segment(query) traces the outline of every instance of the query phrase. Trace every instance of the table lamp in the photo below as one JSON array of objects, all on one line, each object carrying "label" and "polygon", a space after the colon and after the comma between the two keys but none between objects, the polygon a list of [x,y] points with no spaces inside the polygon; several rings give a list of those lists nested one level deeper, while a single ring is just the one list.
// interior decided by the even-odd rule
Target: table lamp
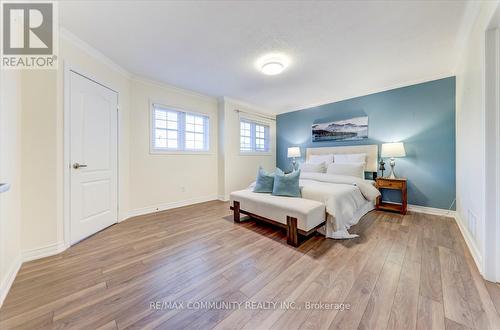
[{"label": "table lamp", "polygon": [[293,160],[292,159],[293,170],[297,169],[296,168],[296,158],[301,156],[300,148],[298,147],[289,147],[288,149],[287,156],[288,158],[292,158]]},{"label": "table lamp", "polygon": [[396,179],[397,177],[394,170],[395,164],[395,158],[400,157],[405,157],[406,155],[404,147],[404,144],[401,142],[398,142],[394,143],[386,143],[382,144],[381,158],[382,157],[389,157],[390,159],[391,172],[389,176],[387,177],[390,179]]}]

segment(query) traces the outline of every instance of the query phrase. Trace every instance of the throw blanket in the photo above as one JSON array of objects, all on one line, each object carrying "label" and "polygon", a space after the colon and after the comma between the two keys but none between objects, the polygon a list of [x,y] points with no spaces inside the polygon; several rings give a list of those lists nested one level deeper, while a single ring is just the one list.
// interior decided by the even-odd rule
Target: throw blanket
[{"label": "throw blanket", "polygon": [[353,186],[357,186],[362,194],[366,200],[371,201],[375,201],[378,196],[380,196],[380,192],[375,188],[373,181],[359,178],[351,176],[337,175],[333,175],[321,173],[310,173],[306,172],[301,174],[300,179],[305,180],[312,180],[322,182],[326,182],[340,184],[345,184]]},{"label": "throw blanket", "polygon": [[320,173],[301,173],[300,182],[302,197],[308,199],[319,201],[325,204],[328,216],[324,234],[328,237],[340,239],[357,237],[357,235],[350,235],[347,230],[353,225],[357,224],[362,216],[372,209],[376,199],[381,194],[374,186],[372,181],[362,179],[350,176],[336,175],[332,175]]},{"label": "throw blanket", "polygon": [[[349,234],[348,229],[359,222],[360,218],[374,208],[375,202],[380,193],[375,187],[373,181],[363,179],[349,176],[302,172],[299,184],[300,185],[302,198],[318,201],[325,204],[327,213],[327,219],[325,228],[322,233],[327,237],[338,239],[345,239],[358,237],[358,235]],[[253,189],[254,183],[252,183],[248,189]],[[294,197],[290,197],[292,204]]]}]

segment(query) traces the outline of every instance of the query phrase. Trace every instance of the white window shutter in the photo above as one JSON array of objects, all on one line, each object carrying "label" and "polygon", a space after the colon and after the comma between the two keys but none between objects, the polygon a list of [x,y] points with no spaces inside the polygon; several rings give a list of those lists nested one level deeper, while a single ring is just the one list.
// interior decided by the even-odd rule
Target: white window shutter
[{"label": "white window shutter", "polygon": [[205,115],[175,110],[169,108],[154,104],[152,114],[152,126],[151,139],[152,149],[156,151],[185,151],[208,152],[210,148],[209,139],[209,117]]},{"label": "white window shutter", "polygon": [[244,153],[247,152],[269,152],[270,138],[269,130],[269,126],[259,122],[255,122],[251,120],[242,118],[240,121],[240,152]]}]

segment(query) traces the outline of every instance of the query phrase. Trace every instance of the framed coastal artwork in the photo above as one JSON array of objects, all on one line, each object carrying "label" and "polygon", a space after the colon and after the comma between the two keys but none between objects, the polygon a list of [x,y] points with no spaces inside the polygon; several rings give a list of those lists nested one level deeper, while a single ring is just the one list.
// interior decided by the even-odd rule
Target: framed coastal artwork
[{"label": "framed coastal artwork", "polygon": [[368,137],[368,115],[363,117],[357,117],[345,120],[321,123],[316,123],[312,125],[312,142],[327,141],[349,141],[367,139]]}]

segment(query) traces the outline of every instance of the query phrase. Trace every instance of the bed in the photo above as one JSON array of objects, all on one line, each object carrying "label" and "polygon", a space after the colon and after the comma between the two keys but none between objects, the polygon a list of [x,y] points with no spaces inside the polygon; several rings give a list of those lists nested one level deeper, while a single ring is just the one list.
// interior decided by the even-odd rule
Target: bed
[{"label": "bed", "polygon": [[331,176],[327,174],[313,173],[302,173],[300,182],[302,195],[302,198],[310,199],[323,202],[326,207],[326,225],[322,228],[319,231],[327,237],[337,239],[345,239],[358,237],[358,235],[351,234],[347,231],[351,226],[357,224],[362,217],[375,208],[376,200],[380,193],[375,187],[375,180],[378,167],[378,145],[361,145],[357,146],[350,146],[307,148],[306,153],[306,162],[314,155],[337,154],[357,154],[362,153],[366,154],[366,159],[365,174],[372,179],[362,179],[338,175],[339,176]]},{"label": "bed", "polygon": [[[376,188],[373,180],[352,176],[321,173],[301,172],[300,183],[301,194],[303,199],[319,202],[325,206],[324,220],[326,224],[317,230],[327,237],[337,239],[347,239],[357,237],[348,231],[351,226],[357,224],[362,217],[375,208],[376,200],[381,194]],[[306,148],[306,162],[315,155],[342,154],[366,154],[366,160],[364,171],[373,179],[377,173],[378,145],[363,145],[361,146],[327,147],[317,148]],[[253,188],[253,183],[245,191],[248,199],[254,194],[257,201],[267,197],[258,193],[250,193]],[[282,219],[272,219],[278,222],[286,224],[286,212],[280,212]],[[236,200],[234,196],[242,195],[236,191],[231,198],[231,207]],[[290,206],[294,203],[295,198],[290,198]],[[237,205],[244,210],[246,205]],[[273,196],[269,195],[268,200],[272,201]],[[260,215],[254,211],[253,214]],[[282,204],[278,207],[283,208]]]}]

